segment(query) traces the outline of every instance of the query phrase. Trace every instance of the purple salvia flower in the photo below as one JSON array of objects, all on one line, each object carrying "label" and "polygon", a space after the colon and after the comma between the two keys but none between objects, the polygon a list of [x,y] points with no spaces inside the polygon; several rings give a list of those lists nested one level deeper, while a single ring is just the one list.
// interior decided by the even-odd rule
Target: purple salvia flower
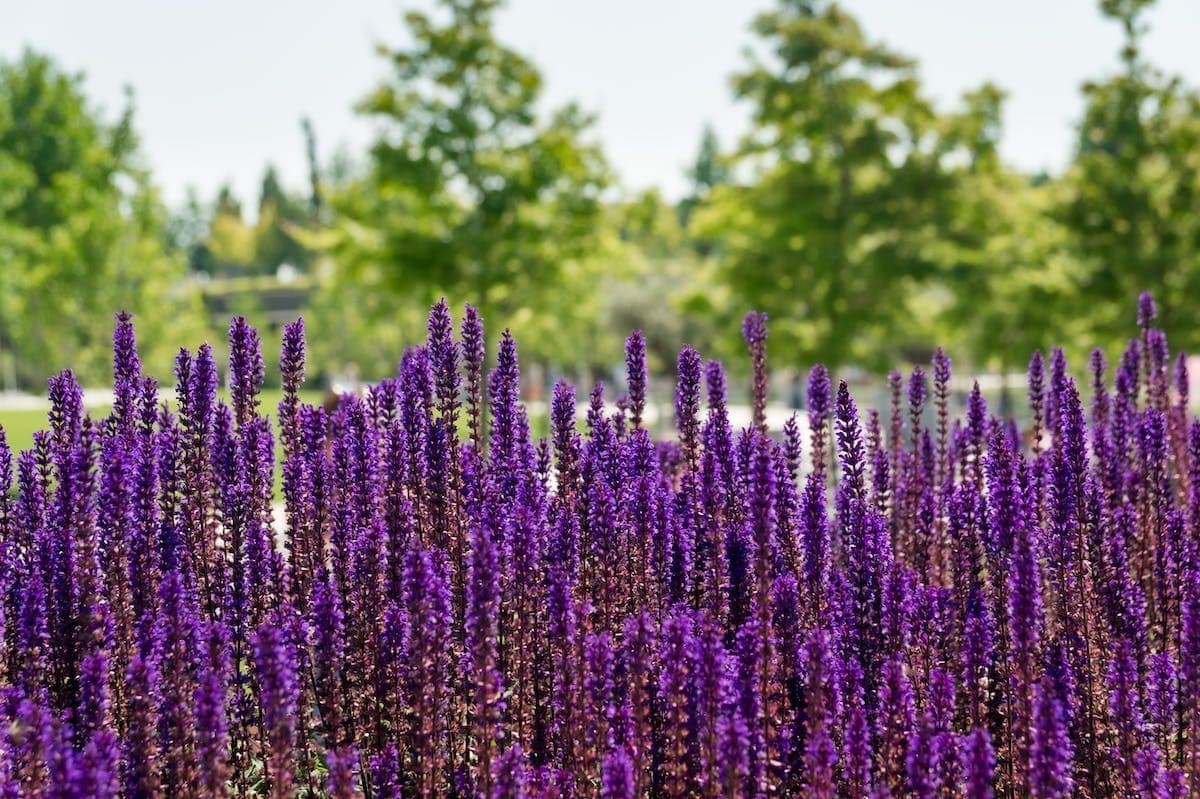
[{"label": "purple salvia flower", "polygon": [[1178,704],[1178,675],[1175,662],[1170,652],[1158,652],[1150,656],[1149,676],[1147,690],[1147,719],[1160,745],[1166,749],[1170,742],[1177,739],[1178,735],[1176,731]]},{"label": "purple salvia flower", "polygon": [[665,745],[662,755],[662,788],[664,796],[679,799],[690,795],[691,787],[689,760],[691,732],[689,705],[692,663],[691,654],[694,646],[691,616],[686,611],[676,610],[667,621],[664,628],[661,657],[662,669],[658,688],[661,705],[660,713],[664,723]]},{"label": "purple salvia flower", "polygon": [[837,718],[838,698],[834,692],[835,664],[832,659],[829,633],[824,630],[813,630],[805,646],[806,673],[806,712],[804,764],[805,794],[813,799],[831,799],[835,794],[834,770],[838,757],[832,734],[832,721]]},{"label": "purple salvia flower", "polygon": [[490,466],[493,474],[503,476],[509,474],[516,465],[518,438],[518,409],[520,398],[520,381],[517,346],[510,333],[506,330],[501,339],[496,367],[489,376],[488,387],[491,416],[491,454]]},{"label": "purple salvia flower", "polygon": [[1034,714],[1031,737],[1028,788],[1033,799],[1066,799],[1072,795],[1074,783],[1071,776],[1073,753],[1064,717],[1062,703],[1047,680],[1042,680],[1034,686]]},{"label": "purple salvia flower", "polygon": [[200,774],[204,795],[210,797],[225,796],[228,773],[229,735],[226,702],[226,687],[229,681],[231,669],[228,631],[221,621],[209,622],[205,638],[207,658],[201,669],[195,696],[196,753],[198,760],[205,765]]},{"label": "purple salvia flower", "polygon": [[162,789],[171,792],[183,791],[196,782],[194,707],[197,685],[197,657],[202,650],[197,627],[195,606],[184,586],[182,576],[176,571],[165,574],[160,589],[160,612],[154,632],[157,663],[160,669],[159,713],[163,746],[162,757]]},{"label": "purple salvia flower", "polygon": [[1152,293],[1147,291],[1140,294],[1138,298],[1137,307],[1137,321],[1138,327],[1144,331],[1149,330],[1157,316],[1157,308]]},{"label": "purple salvia flower", "polygon": [[124,764],[125,794],[131,797],[149,797],[158,795],[160,784],[159,751],[159,737],[157,711],[160,701],[157,669],[152,661],[147,661],[140,655],[135,655],[125,674],[125,681],[129,690],[129,699],[126,711],[126,728],[124,734]]},{"label": "purple salvia flower", "polygon": [[239,427],[245,424],[258,412],[258,393],[265,375],[265,368],[258,331],[248,323],[244,317],[238,316],[230,322],[229,332],[230,363],[229,368],[229,385],[235,420]]},{"label": "purple salvia flower", "polygon": [[1041,452],[1042,432],[1046,423],[1045,370],[1044,357],[1040,351],[1035,351],[1030,359],[1027,375],[1029,400],[1032,412],[1033,436],[1033,448],[1035,453]]},{"label": "purple salvia flower", "polygon": [[803,440],[797,414],[793,414],[783,423],[784,451],[788,475],[793,482],[798,478],[801,466]]},{"label": "purple salvia flower", "polygon": [[765,313],[751,311],[743,318],[742,333],[750,352],[752,369],[752,424],[761,431],[766,433],[766,410],[768,387],[768,379],[766,361],[767,317]]},{"label": "purple salvia flower", "polygon": [[952,372],[952,364],[950,358],[941,347],[937,347],[932,357],[934,402],[937,416],[938,469],[937,480],[938,487],[942,486],[948,476],[949,465],[947,461],[949,441],[949,384]]},{"label": "purple salvia flower", "polygon": [[526,758],[519,744],[514,744],[502,754],[495,764],[493,778],[493,787],[487,796],[491,799],[525,799],[529,795],[527,789]]},{"label": "purple salvia flower", "polygon": [[493,536],[485,524],[471,524],[471,545],[469,559],[465,625],[466,645],[470,666],[470,683],[473,697],[472,728],[477,744],[476,783],[484,793],[489,791],[497,743],[501,738],[501,717],[504,711],[502,677],[498,667],[498,621],[500,609],[500,580],[499,557]]},{"label": "purple salvia flower", "polygon": [[990,736],[986,727],[976,727],[967,735],[962,737],[960,758],[961,763],[963,799],[994,799],[995,794],[993,785],[995,766],[995,758]]},{"label": "purple salvia flower", "polygon": [[817,364],[811,368],[808,376],[806,392],[806,404],[809,418],[813,472],[820,474],[823,482],[826,468],[826,448],[828,424],[833,412],[833,397],[829,372],[823,364]]},{"label": "purple salvia flower", "polygon": [[843,707],[845,716],[842,765],[841,769],[843,782],[849,796],[867,796],[871,794],[872,776],[872,760],[871,737],[864,697],[863,670],[856,660],[850,660],[843,663],[844,698]]},{"label": "purple salvia flower", "polygon": [[284,325],[279,363],[283,396],[278,406],[281,437],[285,450],[289,455],[300,445],[299,408],[299,389],[305,378],[306,344],[304,322],[302,317]]},{"label": "purple salvia flower", "polygon": [[632,425],[636,428],[641,426],[647,398],[646,340],[641,330],[634,330],[625,341],[626,381],[631,413],[630,417]]},{"label": "purple salvia flower", "polygon": [[1166,775],[1166,799],[1186,799],[1188,793],[1187,778],[1182,768],[1168,768]]},{"label": "purple salvia flower", "polygon": [[101,729],[85,745],[79,761],[80,796],[94,797],[94,799],[116,799],[120,794],[120,755],[118,739],[116,733],[110,729]]},{"label": "purple salvia flower", "polygon": [[1138,799],[1168,799],[1167,775],[1163,765],[1161,752],[1155,747],[1146,747],[1139,751],[1136,757],[1137,793]]},{"label": "purple salvia flower", "polygon": [[417,727],[415,737],[417,742],[416,767],[420,776],[418,792],[425,797],[435,795],[443,783],[446,752],[445,740],[447,729],[446,707],[449,700],[448,682],[450,663],[449,641],[451,617],[449,583],[445,568],[431,552],[415,548],[406,555],[404,582],[404,600],[410,619],[417,620],[412,626],[409,665],[409,690]]},{"label": "purple salvia flower", "polygon": [[953,677],[941,669],[935,668],[931,671],[925,706],[913,733],[907,756],[907,768],[908,784],[913,796],[919,799],[937,799],[944,796],[951,796],[958,781],[957,769],[956,744],[951,728],[955,703]]},{"label": "purple salvia flower", "polygon": [[445,421],[449,430],[454,431],[457,419],[461,380],[458,361],[459,354],[458,345],[453,336],[453,323],[447,303],[444,298],[431,308],[428,323],[427,349],[433,373],[434,389],[439,416]]},{"label": "purple salvia flower", "polygon": [[114,387],[112,417],[119,429],[126,432],[132,429],[134,423],[137,400],[141,379],[141,365],[136,346],[136,339],[131,314],[122,310],[115,315],[116,323],[113,336],[113,359]]},{"label": "purple salvia flower", "polygon": [[581,455],[579,437],[576,431],[576,398],[574,386],[560,379],[554,386],[551,405],[551,428],[556,459],[556,473],[558,493],[567,503],[578,490],[580,461]]},{"label": "purple salvia flower", "polygon": [[285,606],[276,616],[259,627],[251,640],[253,665],[267,744],[266,759],[266,773],[269,784],[268,795],[274,799],[282,799],[295,795],[294,768],[297,703],[299,696],[296,668],[297,654],[290,633],[289,609]]},{"label": "purple salvia flower", "polygon": [[736,711],[732,689],[732,660],[725,648],[719,627],[706,619],[702,622],[694,640],[695,644],[694,660],[696,729],[699,758],[701,790],[710,795],[720,790],[723,764],[722,740],[724,729],[730,722],[730,715]]},{"label": "purple salvia flower", "polygon": [[914,699],[912,686],[902,663],[896,658],[891,658],[884,663],[883,667],[875,734],[878,771],[882,784],[895,795],[900,795],[907,781],[907,767],[908,749],[914,723]]},{"label": "purple salvia flower", "polygon": [[826,495],[824,483],[819,475],[815,472],[808,475],[801,501],[802,536],[804,551],[804,575],[808,590],[809,601],[817,606],[824,594],[824,588],[828,578],[829,564],[829,532],[826,508]]},{"label": "purple salvia flower", "polygon": [[326,756],[326,763],[328,770],[326,789],[330,799],[357,799],[362,796],[357,784],[356,771],[358,764],[359,754],[355,746],[347,746],[337,750],[327,751]]},{"label": "purple salvia flower", "polygon": [[600,799],[636,799],[634,774],[631,759],[625,747],[619,745],[606,754],[602,768],[601,776]]},{"label": "purple salvia flower", "polygon": [[1109,661],[1107,679],[1109,690],[1109,709],[1114,729],[1114,739],[1110,754],[1118,784],[1127,790],[1132,790],[1136,780],[1136,758],[1144,743],[1145,721],[1141,705],[1140,677],[1130,640],[1120,639],[1115,642],[1116,651]]},{"label": "purple salvia flower", "polygon": [[977,382],[974,382],[967,399],[966,433],[970,449],[972,477],[977,477],[976,465],[988,434],[988,423],[989,415],[986,401]]},{"label": "purple salvia flower", "polygon": [[401,787],[402,777],[400,767],[400,754],[394,743],[388,742],[384,747],[382,751],[371,757],[369,770],[372,788],[377,799],[401,799]]},{"label": "purple salvia flower", "polygon": [[691,470],[697,466],[700,401],[701,361],[699,353],[691,347],[685,346],[680,352],[678,358],[678,382],[675,397],[676,426],[686,462]]},{"label": "purple salvia flower", "polygon": [[485,344],[483,322],[476,308],[468,304],[464,310],[464,315],[461,325],[461,346],[465,372],[465,383],[469,434],[471,443],[478,449],[482,449],[484,398],[484,385],[483,381],[485,353]]},{"label": "purple salvia flower", "polygon": [[341,742],[342,693],[340,684],[343,678],[345,637],[342,597],[330,579],[318,579],[313,589],[312,614],[313,644],[312,661],[315,695],[322,720],[325,736],[336,744]]},{"label": "purple salvia flower", "polygon": [[927,376],[924,370],[918,366],[913,369],[908,382],[908,397],[911,445],[915,449],[920,436],[921,428],[921,419],[928,396],[928,383]]},{"label": "purple salvia flower", "polygon": [[1008,627],[1010,631],[1017,678],[1028,684],[1032,682],[1035,664],[1038,660],[1039,646],[1043,624],[1040,570],[1032,531],[1028,524],[1020,524],[1017,529],[1015,548],[1008,577]]}]

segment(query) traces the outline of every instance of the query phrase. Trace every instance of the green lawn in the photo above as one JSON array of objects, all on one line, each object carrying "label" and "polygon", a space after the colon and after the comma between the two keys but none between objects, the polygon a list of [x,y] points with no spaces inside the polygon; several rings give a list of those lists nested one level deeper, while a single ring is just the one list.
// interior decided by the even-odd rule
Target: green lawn
[{"label": "green lawn", "polygon": [[[47,414],[45,410],[0,410],[0,423],[6,434],[8,443],[14,453],[31,447],[35,430],[48,429]],[[271,416],[273,423],[277,416],[277,405],[283,393],[278,390],[265,390],[261,396],[262,410]],[[110,413],[110,406],[88,406],[87,410],[93,419],[102,419]],[[319,403],[322,398],[321,392],[302,392],[301,401],[311,403]],[[221,396],[227,399],[225,392],[221,392]]]},{"label": "green lawn", "polygon": [[[8,443],[14,454],[31,447],[34,431],[48,429],[47,414],[45,410],[0,410],[0,425],[6,434]],[[277,421],[277,406],[282,394],[280,390],[265,390],[261,397],[262,410],[270,415],[273,423]],[[531,413],[529,420],[534,439],[549,435],[549,417],[544,413]],[[110,406],[88,406],[88,411],[94,419],[102,419],[110,413]],[[318,405],[324,397],[320,392],[301,392],[301,401]],[[275,431],[278,458],[282,457],[278,439],[278,430]],[[465,433],[465,420],[460,418],[460,433]],[[579,421],[582,426],[584,416],[581,410]],[[280,477],[278,467],[276,471],[277,483]],[[221,397],[227,397],[223,391]]]},{"label": "green lawn", "polygon": [[[42,410],[0,410],[0,427],[3,427],[9,445],[15,453],[31,447],[34,432],[48,427],[46,412]],[[107,413],[108,409],[104,407],[103,412]],[[96,408],[93,413],[102,410]]]}]

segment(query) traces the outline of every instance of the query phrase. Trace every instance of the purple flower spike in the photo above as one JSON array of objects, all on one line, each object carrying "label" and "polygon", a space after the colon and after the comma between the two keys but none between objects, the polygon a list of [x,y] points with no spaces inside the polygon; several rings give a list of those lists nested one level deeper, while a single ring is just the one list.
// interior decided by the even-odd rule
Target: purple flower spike
[{"label": "purple flower spike", "polygon": [[626,381],[631,413],[630,419],[635,428],[641,427],[647,398],[646,340],[641,330],[634,330],[627,339],[625,345],[626,371]]},{"label": "purple flower spike", "polygon": [[745,315],[742,326],[743,337],[746,342],[750,352],[752,368],[752,418],[754,426],[761,431],[766,432],[766,412],[768,381],[766,361],[767,314],[753,311]]},{"label": "purple flower spike", "polygon": [[687,463],[694,467],[698,456],[701,368],[701,359],[699,353],[691,347],[685,346],[680,352],[678,358],[678,383],[675,398],[676,423],[680,442]]},{"label": "purple flower spike", "polygon": [[963,776],[963,791],[964,799],[994,799],[995,794],[993,786],[995,765],[995,758],[990,736],[986,728],[978,727],[962,739],[961,754],[961,769]]},{"label": "purple flower spike", "polygon": [[1137,309],[1137,320],[1139,328],[1143,330],[1148,330],[1153,323],[1157,316],[1157,308],[1152,293],[1147,291],[1140,294],[1138,298]]},{"label": "purple flower spike", "polygon": [[265,372],[265,368],[258,331],[250,325],[244,317],[239,316],[234,318],[230,325],[229,332],[230,361],[229,382],[235,420],[239,426],[248,422],[258,409],[258,392],[263,382]]},{"label": "purple flower spike", "polygon": [[286,613],[280,613],[278,620],[265,622],[256,632],[251,643],[264,727],[268,744],[267,749],[266,768],[269,781],[269,796],[273,799],[283,799],[294,795],[294,752],[296,729],[296,716],[299,687],[296,672],[296,652],[289,633]]},{"label": "purple flower spike", "polygon": [[1073,785],[1071,766],[1073,755],[1071,743],[1067,734],[1062,703],[1044,679],[1036,685],[1034,691],[1034,706],[1035,710],[1030,755],[1030,771],[1029,784],[1031,795],[1037,799],[1064,799],[1072,795]]},{"label": "purple flower spike", "polygon": [[624,747],[620,746],[606,754],[602,770],[600,795],[601,799],[635,799],[636,795],[632,763],[628,754]]}]

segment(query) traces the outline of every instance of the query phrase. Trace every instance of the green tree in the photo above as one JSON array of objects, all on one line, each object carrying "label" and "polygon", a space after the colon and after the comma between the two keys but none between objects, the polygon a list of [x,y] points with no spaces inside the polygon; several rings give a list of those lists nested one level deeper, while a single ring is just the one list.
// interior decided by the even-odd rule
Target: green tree
[{"label": "green tree", "polygon": [[183,282],[187,272],[182,259],[167,254],[166,214],[139,163],[131,102],[115,122],[107,122],[87,101],[80,76],[65,73],[46,56],[26,50],[16,61],[0,62],[0,350],[16,362],[16,375],[24,385],[35,385],[59,369],[71,367],[86,381],[104,381],[110,377],[112,313],[124,307],[138,315],[139,334],[148,365],[168,375],[173,351],[190,335],[200,337],[199,301]]},{"label": "green tree", "polygon": [[938,244],[951,215],[963,144],[942,131],[942,121],[921,92],[912,61],[867,38],[855,19],[838,5],[817,0],[782,0],[776,8],[757,17],[752,28],[763,41],[762,57],[751,55],[749,67],[732,78],[735,94],[752,105],[753,128],[736,153],[735,172],[741,180],[717,189],[699,219],[701,231],[719,241],[725,276],[741,303],[772,313],[772,350],[810,359],[881,366],[912,347],[927,347],[928,333],[909,309],[921,289],[938,278],[944,265]]},{"label": "green tree", "polygon": [[544,115],[539,112],[543,80],[532,62],[497,41],[492,27],[497,0],[440,0],[436,15],[412,11],[404,15],[412,43],[406,48],[382,51],[394,73],[362,102],[358,109],[380,123],[382,132],[372,149],[367,175],[338,192],[333,202],[340,215],[327,244],[342,274],[371,291],[382,289],[421,308],[440,296],[477,303],[492,319],[541,316],[564,297],[577,293],[567,284],[580,281],[587,270],[580,265],[596,252],[602,214],[601,193],[609,177],[600,149],[584,140],[592,119],[572,104]]},{"label": "green tree", "polygon": [[[1061,182],[1028,177],[1004,166],[997,151],[1002,132],[1003,90],[987,84],[963,95],[961,111],[944,116],[940,126],[945,142],[965,155],[965,164],[957,170],[936,250],[936,260],[941,263],[939,280],[924,284],[910,299],[910,315],[934,320],[931,338],[949,346],[952,356],[976,366],[1010,371],[1024,368],[1032,350],[1080,340],[1082,315],[1064,310],[1079,268],[1067,247],[1066,232],[1049,214],[1063,194]],[[913,353],[923,359],[929,353]]]},{"label": "green tree", "polygon": [[310,221],[315,222],[320,220],[324,206],[321,182],[321,172],[317,152],[317,145],[315,129],[310,119],[304,116],[301,120],[301,127],[305,142],[305,153],[309,174],[310,189],[309,204]]},{"label": "green tree", "polygon": [[1173,342],[1191,348],[1200,345],[1200,335],[1188,315],[1200,288],[1200,120],[1200,94],[1177,76],[1166,75],[1144,60],[1140,46],[1146,27],[1143,19],[1151,0],[1102,0],[1101,11],[1121,25],[1125,38],[1121,53],[1122,71],[1104,80],[1087,83],[1083,89],[1086,106],[1079,127],[1075,157],[1065,179],[1067,190],[1056,215],[1070,231],[1072,247],[1084,265],[1075,289],[1093,317],[1094,333],[1115,343],[1130,331],[1132,302],[1140,290],[1154,290]]},{"label": "green tree", "polygon": [[169,248],[173,251],[183,253],[187,259],[188,267],[191,272],[211,275],[215,268],[214,259],[207,242],[212,215],[212,208],[201,202],[194,189],[188,188],[184,205],[171,215],[168,221],[166,235]]},{"label": "green tree", "polygon": [[686,173],[690,185],[688,194],[679,203],[680,223],[685,229],[696,206],[703,202],[715,187],[728,181],[729,171],[721,156],[719,140],[715,131],[710,125],[706,125],[703,131],[695,161]]},{"label": "green tree", "polygon": [[285,263],[300,269],[307,269],[311,259],[311,253],[298,239],[295,232],[296,228],[309,223],[309,209],[304,201],[288,194],[280,182],[274,166],[268,165],[262,180],[259,199],[253,272],[274,273],[279,266]]},{"label": "green tree", "polygon": [[258,241],[256,228],[244,221],[242,204],[229,185],[220,187],[209,226],[206,245],[211,257],[214,271],[221,276],[243,275],[254,271]]}]

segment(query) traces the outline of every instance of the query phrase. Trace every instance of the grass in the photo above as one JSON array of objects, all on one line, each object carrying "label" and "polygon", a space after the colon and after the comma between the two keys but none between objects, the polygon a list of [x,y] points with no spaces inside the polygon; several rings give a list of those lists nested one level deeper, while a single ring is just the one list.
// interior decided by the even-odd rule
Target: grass
[{"label": "grass", "polygon": [[[36,431],[48,429],[47,413],[46,409],[28,410],[0,410],[0,423],[7,437],[8,444],[14,453],[30,448],[33,442],[33,435]],[[277,421],[277,407],[283,393],[278,390],[264,390],[261,395],[261,410],[272,418],[273,427]],[[111,407],[107,405],[88,405],[86,410],[94,420],[102,419],[110,413]],[[301,402],[319,404],[324,396],[319,392],[301,392]],[[222,390],[221,397],[228,402],[228,395]],[[278,441],[278,431],[276,427],[273,431]]]},{"label": "grass", "polygon": [[[36,431],[48,429],[47,413],[46,409],[28,410],[0,410],[0,424],[6,435],[8,444],[14,454],[33,447],[33,436]],[[271,418],[276,445],[275,495],[278,500],[281,496],[282,471],[279,467],[283,456],[277,428],[278,404],[283,394],[278,388],[262,391],[260,396],[261,410]],[[532,413],[529,420],[532,434],[535,439],[549,435],[549,417],[543,413]],[[110,405],[96,405],[85,407],[92,418],[98,420],[107,416],[111,410]],[[319,391],[301,391],[300,401],[311,404],[320,404],[325,396]],[[460,419],[460,435],[466,433],[465,419]],[[222,390],[220,396],[228,402],[228,394]]]},{"label": "grass", "polygon": [[[48,429],[47,411],[43,409],[33,410],[0,410],[0,424],[6,435],[8,444],[14,454],[33,446],[33,436],[36,431]],[[277,427],[277,406],[283,394],[280,390],[263,390],[260,397],[261,410],[271,418],[276,447],[276,461],[274,494],[277,499],[281,498],[281,486],[282,472],[278,465],[282,462],[283,455]],[[111,411],[111,405],[88,405],[85,409],[94,420],[104,419]],[[300,401],[312,404],[319,404],[323,398],[322,392],[301,392]],[[220,396],[228,402],[228,394],[222,390]]]}]

